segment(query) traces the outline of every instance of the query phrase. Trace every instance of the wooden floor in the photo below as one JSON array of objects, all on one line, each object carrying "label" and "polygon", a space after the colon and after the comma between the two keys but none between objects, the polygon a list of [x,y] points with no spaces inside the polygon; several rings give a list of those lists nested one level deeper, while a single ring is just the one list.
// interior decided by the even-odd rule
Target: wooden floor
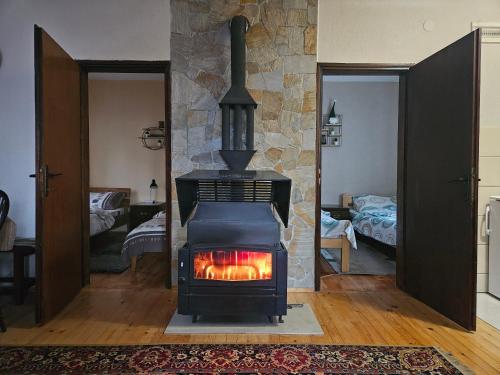
[{"label": "wooden floor", "polygon": [[500,331],[478,319],[476,333],[467,332],[421,303],[395,288],[393,278],[377,276],[332,275],[322,278],[322,291],[318,293],[306,292],[289,293],[289,303],[309,303],[315,312],[325,333],[324,336],[260,335],[164,335],[163,331],[176,306],[176,291],[164,289],[163,260],[154,255],[148,255],[139,262],[137,278],[133,281],[127,271],[121,275],[94,275],[90,287],[85,288],[73,302],[55,319],[42,327],[32,327],[31,314],[6,312],[8,331],[0,335],[0,344],[122,344],[153,343],[302,343],[335,344],[406,345],[428,345],[437,346],[452,353],[463,363],[480,374],[500,374]]}]

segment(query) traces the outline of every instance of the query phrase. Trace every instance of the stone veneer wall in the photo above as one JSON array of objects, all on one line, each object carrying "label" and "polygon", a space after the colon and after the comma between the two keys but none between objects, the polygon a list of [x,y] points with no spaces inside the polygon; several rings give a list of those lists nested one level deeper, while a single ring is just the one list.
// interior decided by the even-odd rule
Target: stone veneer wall
[{"label": "stone veneer wall", "polygon": [[[228,22],[233,16],[243,14],[249,19],[251,26],[247,34],[247,87],[258,105],[255,115],[255,155],[248,169],[273,169],[291,178],[293,187],[289,227],[283,230],[282,238],[289,251],[289,287],[313,287],[314,271],[315,134],[316,112],[316,44],[317,0],[171,0],[172,132],[172,170],[173,178],[195,169],[226,169],[217,151],[221,148],[221,115],[218,103],[230,86],[230,36]],[[177,249],[186,241],[186,231],[180,224],[175,190],[173,196],[173,227],[174,269],[176,265]]]}]

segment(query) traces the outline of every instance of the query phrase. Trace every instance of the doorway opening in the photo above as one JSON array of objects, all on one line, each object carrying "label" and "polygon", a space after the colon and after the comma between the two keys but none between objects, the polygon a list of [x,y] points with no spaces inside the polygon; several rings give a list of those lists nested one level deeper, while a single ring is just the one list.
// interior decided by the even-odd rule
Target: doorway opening
[{"label": "doorway opening", "polygon": [[330,275],[376,275],[394,278],[396,274],[397,161],[398,147],[399,75],[387,75],[333,74],[323,76],[322,81],[321,154],[321,245],[320,258],[322,281],[327,284]]},{"label": "doorway opening", "polygon": [[405,90],[406,74],[410,65],[318,64],[317,174],[315,265],[315,289],[320,290],[322,282],[334,285],[336,275],[360,275],[387,276],[390,280],[396,277],[398,284],[402,279],[402,267],[398,270],[398,250],[403,242],[404,226],[402,221],[404,208],[397,205],[398,201],[402,202],[404,192],[402,183],[404,148]]},{"label": "doorway opening", "polygon": [[166,277],[164,266],[155,271],[153,265],[165,264],[165,196],[165,124],[164,75],[159,73],[88,73],[89,145],[89,197],[90,223],[89,254],[90,285],[94,287],[115,287],[117,280],[143,280],[150,285],[154,274],[157,279],[156,284],[163,285],[163,279],[159,282],[158,277]]},{"label": "doorway opening", "polygon": [[170,128],[170,73],[169,62],[126,61],[87,61],[79,61],[81,72],[83,176],[82,196],[84,201],[83,224],[83,284],[104,288],[126,285],[144,287],[164,285],[171,288],[171,250],[170,229],[171,225]]}]

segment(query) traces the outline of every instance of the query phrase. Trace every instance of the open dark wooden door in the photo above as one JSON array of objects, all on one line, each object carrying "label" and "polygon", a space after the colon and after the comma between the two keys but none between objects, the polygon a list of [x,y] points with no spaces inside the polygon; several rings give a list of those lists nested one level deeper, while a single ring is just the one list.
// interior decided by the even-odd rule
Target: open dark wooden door
[{"label": "open dark wooden door", "polygon": [[37,199],[36,218],[37,262],[37,321],[42,323],[48,321],[66,306],[80,290],[82,281],[82,229],[81,212],[82,208],[81,191],[81,170],[82,162],[80,134],[80,76],[79,65],[42,29],[35,25],[35,87],[37,167],[36,176],[36,195]]},{"label": "open dark wooden door", "polygon": [[475,330],[476,284],[477,188],[480,43],[479,31],[475,31],[409,69],[407,81],[406,165],[404,225],[406,235],[404,239],[404,289],[410,294],[469,330]]}]

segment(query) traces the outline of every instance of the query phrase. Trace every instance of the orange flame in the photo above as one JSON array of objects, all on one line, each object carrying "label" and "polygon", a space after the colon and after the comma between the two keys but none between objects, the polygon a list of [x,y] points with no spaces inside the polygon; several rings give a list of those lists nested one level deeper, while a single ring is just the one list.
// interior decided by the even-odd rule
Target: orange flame
[{"label": "orange flame", "polygon": [[194,262],[194,278],[198,279],[226,281],[239,281],[268,280],[272,279],[272,253],[241,250],[233,250],[229,251],[219,250],[214,251],[205,251],[195,253]]}]

